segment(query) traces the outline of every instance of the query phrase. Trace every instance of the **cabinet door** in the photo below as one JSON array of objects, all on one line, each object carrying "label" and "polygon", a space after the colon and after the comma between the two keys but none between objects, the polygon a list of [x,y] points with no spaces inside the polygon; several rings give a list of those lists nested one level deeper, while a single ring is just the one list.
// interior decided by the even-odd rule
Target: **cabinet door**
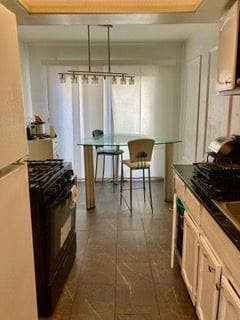
[{"label": "cabinet door", "polygon": [[185,211],[184,216],[184,222],[183,241],[182,264],[182,275],[192,301],[193,305],[195,305],[196,297],[196,284],[197,276],[198,254],[198,245],[199,233],[198,229],[193,222],[189,216],[189,212]]},{"label": "cabinet door", "polygon": [[217,82],[216,87],[217,91],[227,90],[235,88],[236,65],[237,57],[238,37],[239,15],[239,1],[236,1],[235,3],[223,18],[221,23],[219,37],[218,57],[217,76]]},{"label": "cabinet door", "polygon": [[172,229],[172,233],[171,250],[171,268],[175,267],[174,266],[174,259],[176,243],[176,234],[177,216],[176,199],[177,196],[176,193],[174,193],[173,208]]},{"label": "cabinet door", "polygon": [[221,273],[221,265],[217,259],[214,255],[207,242],[207,240],[200,236],[199,247],[198,275],[197,301],[196,304],[196,311],[198,316],[200,320],[213,320],[217,319],[217,312],[218,306],[219,292]]},{"label": "cabinet door", "polygon": [[221,285],[220,302],[219,307],[218,320],[230,320],[228,319],[235,320],[239,320],[240,318],[240,297],[235,292],[225,277],[223,275]]}]

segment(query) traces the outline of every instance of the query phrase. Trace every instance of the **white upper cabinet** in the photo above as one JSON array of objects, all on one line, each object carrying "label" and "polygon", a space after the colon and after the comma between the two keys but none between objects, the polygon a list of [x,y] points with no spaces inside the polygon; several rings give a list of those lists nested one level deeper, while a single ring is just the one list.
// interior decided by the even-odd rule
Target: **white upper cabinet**
[{"label": "white upper cabinet", "polygon": [[238,70],[237,60],[238,52],[238,40],[239,18],[239,0],[237,0],[231,8],[226,13],[221,19],[219,37],[218,59],[217,72],[217,80],[216,87],[217,91],[221,91],[232,90],[240,85],[238,78],[239,77]]}]

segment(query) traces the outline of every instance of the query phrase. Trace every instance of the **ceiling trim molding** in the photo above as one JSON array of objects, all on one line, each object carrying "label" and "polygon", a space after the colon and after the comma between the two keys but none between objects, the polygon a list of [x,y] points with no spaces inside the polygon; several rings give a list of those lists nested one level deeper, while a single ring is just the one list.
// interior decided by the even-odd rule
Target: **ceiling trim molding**
[{"label": "ceiling trim molding", "polygon": [[203,1],[204,0],[154,0],[150,1],[146,0],[123,0],[119,1],[115,0],[97,0],[85,1],[81,0],[77,1],[71,0],[51,0],[47,1],[31,0],[17,0],[18,3],[26,9],[29,14],[47,14],[92,13],[163,13],[196,12],[196,11]]}]

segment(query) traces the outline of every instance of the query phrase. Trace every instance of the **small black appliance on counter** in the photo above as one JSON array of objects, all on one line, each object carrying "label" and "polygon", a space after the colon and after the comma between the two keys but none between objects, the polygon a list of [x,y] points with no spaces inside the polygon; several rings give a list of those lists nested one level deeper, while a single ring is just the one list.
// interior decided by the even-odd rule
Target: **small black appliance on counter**
[{"label": "small black appliance on counter", "polygon": [[194,163],[194,174],[192,178],[192,181],[194,185],[209,197],[216,200],[227,201],[235,201],[240,200],[240,136],[234,135],[230,137],[220,137],[211,142],[208,148],[212,151],[208,153],[207,162]]}]

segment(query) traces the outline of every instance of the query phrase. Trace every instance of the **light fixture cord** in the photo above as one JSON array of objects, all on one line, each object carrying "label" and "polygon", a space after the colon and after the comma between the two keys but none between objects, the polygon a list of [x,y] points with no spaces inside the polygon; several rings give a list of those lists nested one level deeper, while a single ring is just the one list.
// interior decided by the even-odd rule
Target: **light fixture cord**
[{"label": "light fixture cord", "polygon": [[107,26],[108,34],[108,72],[110,73],[111,72],[111,68],[110,63],[111,62],[110,59],[110,25]]},{"label": "light fixture cord", "polygon": [[89,72],[91,72],[91,60],[90,45],[90,25],[88,25],[88,58]]}]

